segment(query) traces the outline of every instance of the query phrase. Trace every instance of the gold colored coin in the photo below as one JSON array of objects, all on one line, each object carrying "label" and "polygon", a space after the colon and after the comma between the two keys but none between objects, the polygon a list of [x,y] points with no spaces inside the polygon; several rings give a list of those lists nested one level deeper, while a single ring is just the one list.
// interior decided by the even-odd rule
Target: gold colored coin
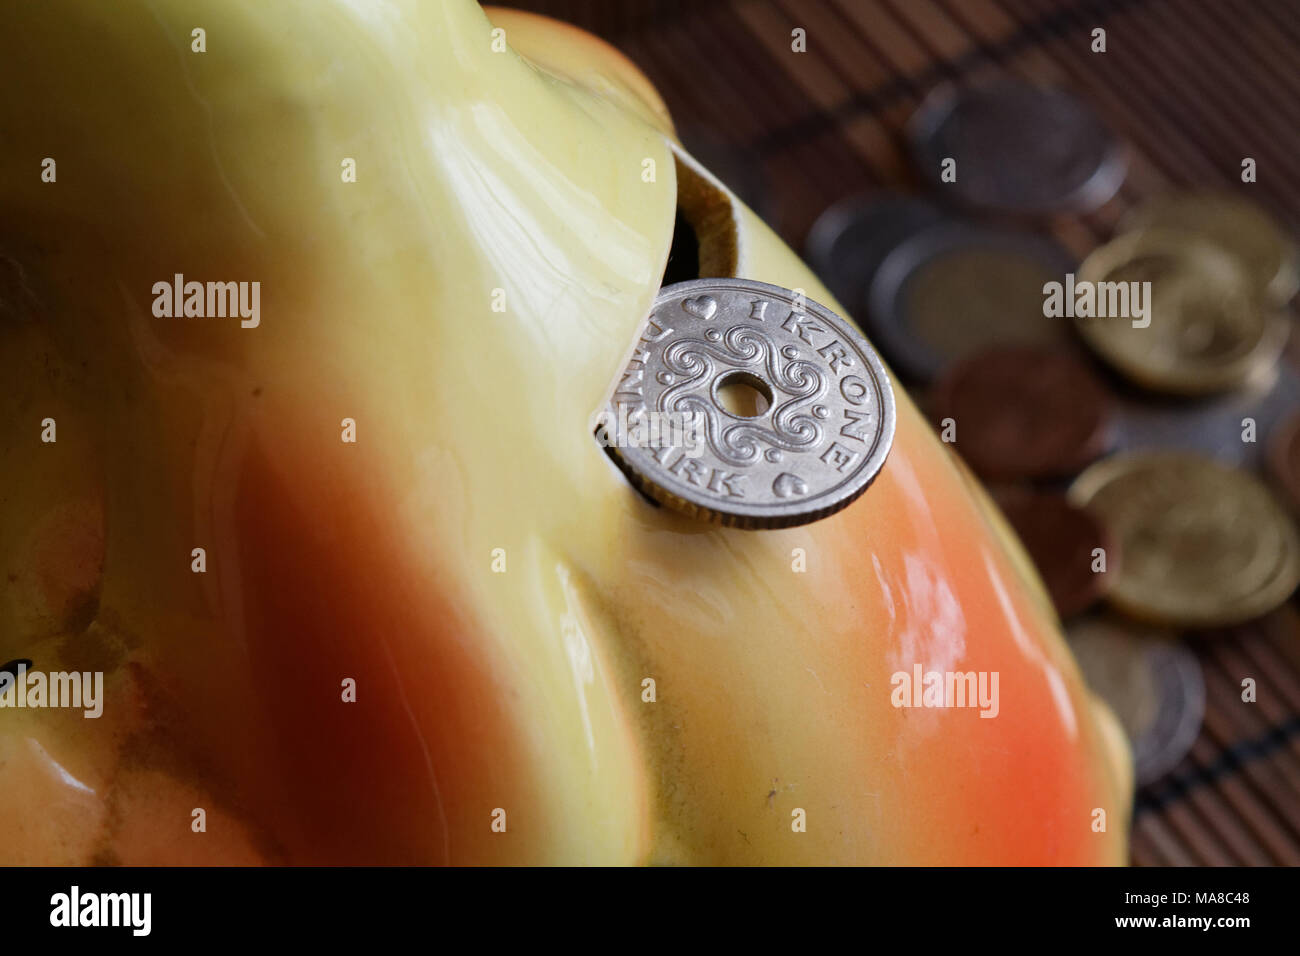
[{"label": "gold colored coin", "polygon": [[1071,485],[1069,498],[1097,515],[1117,539],[1124,559],[1108,596],[1111,603],[1130,616],[1147,621],[1185,627],[1211,627],[1239,623],[1263,615],[1284,602],[1300,582],[1300,538],[1289,515],[1265,485],[1250,474],[1190,453],[1163,452],[1115,456],[1091,466]]},{"label": "gold colored coin", "polygon": [[953,252],[942,259],[922,266],[910,289],[907,305],[912,330],[922,341],[954,356],[967,356],[1000,342],[1059,344],[1063,339],[1061,323],[1044,320],[1041,309],[1043,284],[1062,277],[1045,263],[995,250],[972,248]]},{"label": "gold colored coin", "polygon": [[1142,230],[1150,228],[1173,231],[1185,237],[1208,241],[1233,256],[1249,275],[1262,299],[1276,306],[1285,305],[1300,287],[1300,252],[1292,238],[1257,204],[1228,194],[1196,193],[1160,197],[1145,203],[1127,216],[1121,226],[1121,231]]},{"label": "gold colored coin", "polygon": [[1084,340],[1102,358],[1135,383],[1151,389],[1185,395],[1205,394],[1234,388],[1275,364],[1290,332],[1286,320],[1261,307],[1260,300],[1245,271],[1232,256],[1213,245],[1169,230],[1151,230],[1124,234],[1094,251],[1080,267],[1078,286],[1096,292],[1091,316],[1076,313],[1075,324]]}]

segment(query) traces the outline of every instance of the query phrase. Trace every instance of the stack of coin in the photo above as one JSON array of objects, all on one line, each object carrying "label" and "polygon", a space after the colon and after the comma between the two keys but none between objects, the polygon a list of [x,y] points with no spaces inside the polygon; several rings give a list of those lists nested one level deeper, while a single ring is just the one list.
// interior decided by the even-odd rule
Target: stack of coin
[{"label": "stack of coin", "polygon": [[1020,345],[981,352],[951,365],[931,390],[928,405],[932,419],[941,430],[950,422],[956,449],[976,473],[990,481],[1071,477],[1105,451],[1109,442],[1111,401],[1107,391],[1084,363],[1065,350]]},{"label": "stack of coin", "polygon": [[1132,307],[1104,316],[1076,314],[1076,325],[1084,341],[1102,358],[1136,384],[1159,391],[1191,395],[1224,391],[1242,385],[1276,363],[1288,336],[1286,321],[1263,307],[1250,276],[1234,257],[1213,244],[1169,230],[1151,229],[1122,235],[1093,252],[1080,267],[1079,284],[1088,283],[1094,290],[1117,289],[1128,294],[1109,298],[1113,301],[1146,299],[1140,317]]},{"label": "stack of coin", "polygon": [[1000,344],[1064,345],[1067,341],[1062,323],[1044,317],[1043,287],[1073,269],[1072,259],[1053,241],[1029,234],[948,220],[919,231],[902,242],[884,259],[872,280],[866,304],[867,330],[911,380],[928,383],[950,363]]},{"label": "stack of coin", "polygon": [[833,294],[857,316],[864,314],[867,291],[880,265],[893,249],[914,234],[945,219],[944,213],[931,202],[901,193],[880,192],[859,196],[852,196],[833,205],[821,214],[810,230],[806,243],[806,256]]},{"label": "stack of coin", "polygon": [[[914,383],[927,384],[951,362],[1001,344],[1063,345],[1070,337],[1062,321],[1044,316],[1044,284],[1062,281],[1075,262],[1057,243],[1043,236],[975,222],[912,195],[878,193],[837,203],[821,216],[808,235],[807,256],[837,297],[846,303],[899,372]],[[1018,218],[1092,209],[1110,200],[1123,180],[1127,162],[1116,138],[1084,103],[1065,91],[1012,82],[967,89],[943,87],[926,99],[908,127],[913,153],[937,197],[968,210]]]},{"label": "stack of coin", "polygon": [[1069,337],[1062,323],[1043,316],[1043,285],[1058,280],[1074,268],[1074,260],[1054,241],[1036,235],[978,224],[943,212],[931,202],[898,193],[877,193],[845,200],[824,212],[813,226],[807,241],[807,256],[837,298],[844,302],[898,371],[914,383],[927,383],[952,362],[1000,344],[1065,345]]},{"label": "stack of coin", "polygon": [[[1245,201],[1219,195],[1195,194],[1163,197],[1136,210],[1124,220],[1125,231],[1093,252],[1081,266],[1078,285],[1095,289],[1099,303],[1104,289],[1131,301],[1122,315],[1076,315],[1076,325],[1084,341],[1117,371],[1141,387],[1180,395],[1213,393],[1232,389],[1259,378],[1275,365],[1289,335],[1289,324],[1276,310],[1295,293],[1300,274],[1295,246],[1261,209]],[[1131,302],[1133,295],[1145,295],[1144,315],[1138,315]]]},{"label": "stack of coin", "polygon": [[1090,467],[1070,486],[1070,499],[1099,517],[1118,541],[1125,560],[1109,594],[1111,603],[1137,619],[1187,628],[1204,628],[1239,623],[1268,613],[1287,599],[1300,583],[1300,538],[1292,520],[1263,483],[1247,473],[1198,456],[1173,452],[1117,455]]},{"label": "stack of coin", "polygon": [[1148,629],[1111,617],[1099,617],[1075,624],[1067,630],[1067,639],[1088,684],[1110,704],[1133,746],[1136,779],[1139,785],[1154,782],[1174,767],[1188,752],[1198,736],[1205,709],[1204,677],[1198,659],[1167,632]]}]

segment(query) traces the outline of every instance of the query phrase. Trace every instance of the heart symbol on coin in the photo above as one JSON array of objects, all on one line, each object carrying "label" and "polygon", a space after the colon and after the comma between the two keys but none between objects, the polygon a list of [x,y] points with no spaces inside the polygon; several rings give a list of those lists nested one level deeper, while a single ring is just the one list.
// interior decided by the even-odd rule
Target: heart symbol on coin
[{"label": "heart symbol on coin", "polygon": [[682,300],[682,307],[684,311],[706,321],[712,317],[718,308],[716,300],[710,296],[705,295]]},{"label": "heart symbol on coin", "polygon": [[773,483],[773,492],[779,497],[783,498],[795,495],[801,496],[807,494],[808,488],[806,482],[797,475],[787,472],[778,476]]}]

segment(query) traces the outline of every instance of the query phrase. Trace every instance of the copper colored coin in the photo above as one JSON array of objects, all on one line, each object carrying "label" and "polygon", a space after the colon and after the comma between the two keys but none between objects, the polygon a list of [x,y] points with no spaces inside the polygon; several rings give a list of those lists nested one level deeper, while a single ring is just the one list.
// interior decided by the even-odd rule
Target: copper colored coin
[{"label": "copper colored coin", "polygon": [[1279,489],[1284,493],[1293,509],[1300,511],[1300,415],[1295,415],[1283,423],[1269,439],[1268,456],[1268,464],[1271,475]]},{"label": "copper colored coin", "polygon": [[932,390],[931,414],[942,435],[950,418],[957,451],[978,475],[993,480],[1064,477],[1074,474],[1107,450],[1112,403],[1106,390],[1086,365],[1066,352],[1038,347],[1011,347],[984,352],[954,364]]},{"label": "copper colored coin", "polygon": [[[1103,596],[1119,559],[1113,540],[1102,524],[1091,514],[1069,503],[1063,495],[1037,492],[1016,488],[994,489],[993,497],[1016,532],[1042,578],[1058,614],[1063,619],[1074,616],[1087,609]],[[1102,549],[1105,564],[1100,563],[1097,549]]]}]

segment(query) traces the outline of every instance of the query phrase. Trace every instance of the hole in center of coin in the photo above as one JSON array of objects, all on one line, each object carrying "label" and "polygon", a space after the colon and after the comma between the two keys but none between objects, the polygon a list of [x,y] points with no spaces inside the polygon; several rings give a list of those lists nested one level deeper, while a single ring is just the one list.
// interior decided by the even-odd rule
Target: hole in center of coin
[{"label": "hole in center of coin", "polygon": [[735,371],[724,375],[718,379],[715,390],[716,399],[719,406],[731,414],[743,418],[753,418],[763,415],[773,404],[773,392],[765,381],[747,372]]}]

